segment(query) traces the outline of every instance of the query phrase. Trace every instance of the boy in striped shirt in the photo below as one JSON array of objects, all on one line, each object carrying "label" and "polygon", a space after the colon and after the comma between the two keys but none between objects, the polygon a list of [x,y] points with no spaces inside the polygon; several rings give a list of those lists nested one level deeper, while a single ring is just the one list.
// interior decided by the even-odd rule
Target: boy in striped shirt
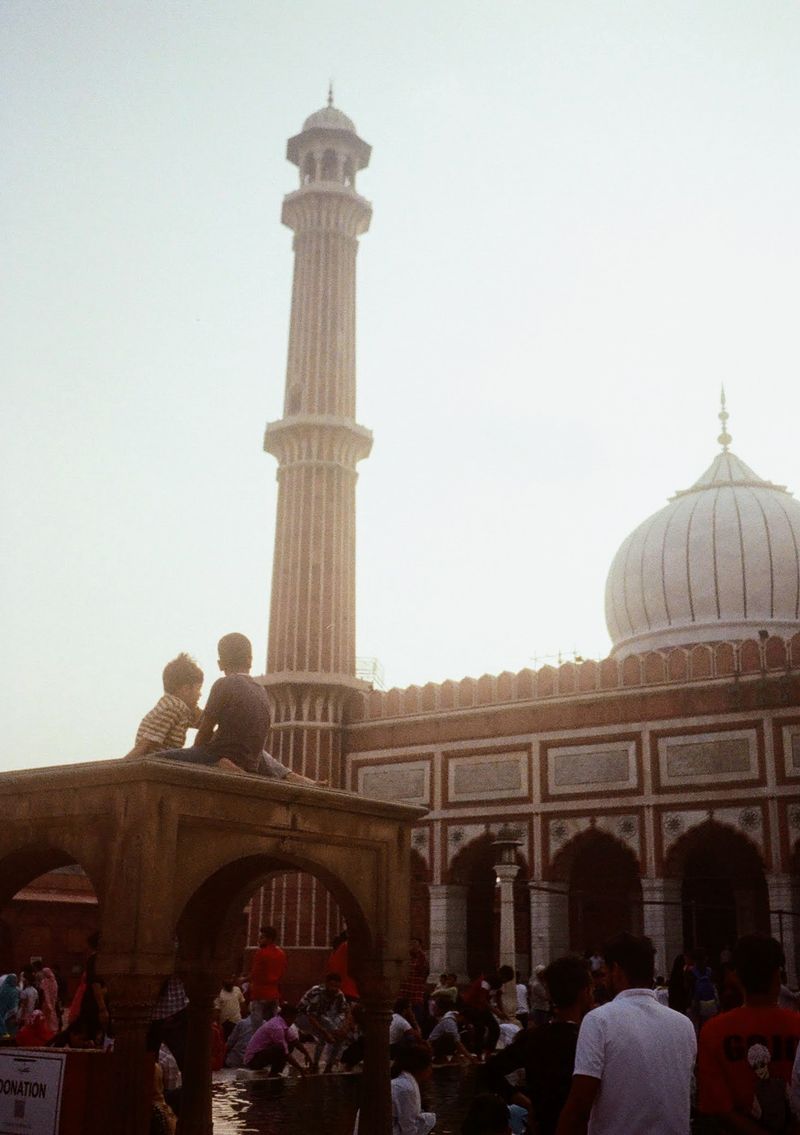
[{"label": "boy in striped shirt", "polygon": [[204,676],[202,671],[188,654],[182,653],[165,666],[162,677],[164,693],[152,710],[144,716],[137,731],[134,748],[126,755],[126,759],[139,757],[169,749],[183,748],[188,727],[198,727],[201,715],[198,705]]}]

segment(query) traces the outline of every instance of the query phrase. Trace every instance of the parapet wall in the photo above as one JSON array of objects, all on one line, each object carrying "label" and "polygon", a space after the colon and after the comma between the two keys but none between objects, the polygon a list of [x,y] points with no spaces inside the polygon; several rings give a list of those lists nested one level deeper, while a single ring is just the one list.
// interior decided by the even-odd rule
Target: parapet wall
[{"label": "parapet wall", "polygon": [[351,721],[367,721],[544,699],[626,691],[630,689],[711,681],[717,679],[775,675],[800,670],[800,636],[800,632],[790,639],[774,638],[705,644],[627,656],[622,660],[610,658],[579,662],[484,676],[384,691],[372,690],[352,711]]}]

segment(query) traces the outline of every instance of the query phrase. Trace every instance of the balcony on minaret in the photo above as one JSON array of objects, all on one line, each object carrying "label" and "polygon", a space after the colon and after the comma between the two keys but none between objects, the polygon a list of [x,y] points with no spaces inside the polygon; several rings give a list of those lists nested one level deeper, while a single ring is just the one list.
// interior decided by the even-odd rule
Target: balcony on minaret
[{"label": "balcony on minaret", "polygon": [[357,135],[353,122],[337,108],[330,104],[306,118],[302,132],[290,139],[287,145],[287,159],[300,168],[300,186],[315,184],[337,185],[355,190],[356,172],[368,166],[372,148]]},{"label": "balcony on minaret", "polygon": [[[328,231],[337,231],[352,238],[367,231],[371,217],[371,205],[356,193],[356,175],[369,164],[371,147],[357,135],[353,122],[331,102],[307,118],[300,133],[288,141],[286,158],[298,167],[300,188],[285,197],[282,218],[284,223],[298,233],[322,226]],[[331,207],[337,200],[342,207],[338,209]]]}]

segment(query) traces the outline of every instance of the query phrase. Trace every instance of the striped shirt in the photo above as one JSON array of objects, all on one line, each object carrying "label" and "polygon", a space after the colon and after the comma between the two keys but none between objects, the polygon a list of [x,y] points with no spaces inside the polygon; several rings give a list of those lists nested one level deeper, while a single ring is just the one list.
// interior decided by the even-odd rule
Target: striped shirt
[{"label": "striped shirt", "polygon": [[184,747],[188,726],[194,721],[195,713],[180,698],[172,694],[165,693],[159,700],[154,708],[145,715],[140,724],[136,736],[136,744],[143,742],[154,742],[164,750]]}]

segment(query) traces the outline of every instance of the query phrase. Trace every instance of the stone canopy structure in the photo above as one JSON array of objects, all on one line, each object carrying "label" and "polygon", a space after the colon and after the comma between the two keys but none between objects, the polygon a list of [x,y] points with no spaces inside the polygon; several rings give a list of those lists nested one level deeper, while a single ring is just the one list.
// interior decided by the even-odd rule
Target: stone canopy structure
[{"label": "stone canopy structure", "polygon": [[346,794],[150,759],[134,762],[110,761],[0,775],[0,799],[5,820],[0,833],[0,908],[33,878],[66,864],[80,863],[98,895],[101,944],[99,967],[109,989],[115,1028],[115,1113],[110,1128],[122,1135],[144,1135],[149,1130],[153,1058],[145,1049],[146,1033],[162,981],[175,971],[182,977],[191,1002],[180,1129],[183,1135],[207,1135],[211,1130],[210,1054],[212,1006],[223,976],[234,967],[230,952],[243,907],[264,875],[286,868],[312,873],[335,897],[350,927],[352,968],[363,988],[369,1044],[362,1109],[369,1131],[391,1132],[386,1043],[391,995],[402,974],[406,948],[410,825],[422,810],[358,799]]}]

